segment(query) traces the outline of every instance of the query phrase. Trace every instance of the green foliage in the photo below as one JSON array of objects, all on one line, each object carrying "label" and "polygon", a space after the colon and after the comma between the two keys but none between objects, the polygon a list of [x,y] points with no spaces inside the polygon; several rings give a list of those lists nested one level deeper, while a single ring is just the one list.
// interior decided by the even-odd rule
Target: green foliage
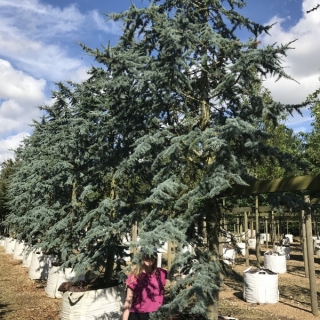
[{"label": "green foliage", "polygon": [[0,234],[4,234],[5,230],[2,224],[2,222],[4,222],[6,218],[9,213],[8,204],[9,200],[8,189],[11,177],[14,172],[14,161],[10,159],[7,160],[1,163],[0,180]]},{"label": "green foliage", "polygon": [[305,156],[310,163],[310,174],[320,174],[320,159],[319,161],[320,149],[319,141],[320,133],[320,89],[318,89],[306,99],[310,107],[311,116],[313,120],[311,124],[312,128],[311,132],[302,134],[304,139],[305,147]]}]

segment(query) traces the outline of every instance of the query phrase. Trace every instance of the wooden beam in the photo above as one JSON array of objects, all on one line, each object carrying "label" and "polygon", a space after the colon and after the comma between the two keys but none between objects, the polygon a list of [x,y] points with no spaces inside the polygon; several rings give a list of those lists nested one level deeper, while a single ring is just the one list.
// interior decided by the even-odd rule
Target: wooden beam
[{"label": "wooden beam", "polygon": [[286,178],[282,178],[269,180],[265,180],[255,181],[246,186],[247,185],[235,185],[231,188],[225,191],[221,196],[232,196],[241,195],[260,194],[282,192],[294,191],[309,190],[320,190],[320,174],[318,175],[309,175],[292,177]]}]

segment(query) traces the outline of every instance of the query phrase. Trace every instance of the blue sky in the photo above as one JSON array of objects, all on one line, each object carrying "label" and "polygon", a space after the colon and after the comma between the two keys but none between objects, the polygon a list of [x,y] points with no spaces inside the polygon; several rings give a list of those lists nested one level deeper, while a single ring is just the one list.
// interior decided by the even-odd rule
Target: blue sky
[{"label": "blue sky", "polygon": [[[108,43],[115,44],[121,32],[121,25],[112,21],[106,22],[103,13],[119,12],[127,9],[132,1],[124,0],[0,0],[0,162],[13,157],[13,151],[19,144],[22,138],[31,133],[30,125],[33,119],[38,119],[40,114],[37,107],[50,102],[50,93],[54,86],[54,82],[67,80],[80,81],[86,79],[86,72],[93,62],[92,58],[83,53],[77,42],[82,42],[93,48],[98,48]],[[264,24],[276,22],[269,36],[261,37],[261,45],[276,43],[284,43],[298,39],[294,44],[294,48],[283,63],[289,74],[300,83],[284,80],[275,83],[275,79],[266,79],[265,84],[271,91],[274,99],[286,103],[299,103],[310,93],[319,87],[320,17],[320,10],[306,15],[306,11],[316,6],[319,0],[248,0],[246,7],[240,12],[251,19]],[[310,117],[308,111],[303,110],[304,118],[296,115],[288,121],[288,125],[296,131],[308,131],[310,127]],[[146,6],[149,1],[131,0],[138,6]]]}]

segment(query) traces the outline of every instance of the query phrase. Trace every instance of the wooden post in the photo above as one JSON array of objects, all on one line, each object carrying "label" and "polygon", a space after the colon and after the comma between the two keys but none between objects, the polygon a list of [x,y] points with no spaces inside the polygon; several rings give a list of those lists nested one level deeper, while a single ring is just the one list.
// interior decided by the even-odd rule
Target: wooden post
[{"label": "wooden post", "polygon": [[239,221],[239,217],[237,217],[236,221],[237,219],[237,233],[239,237],[240,235],[240,228]]},{"label": "wooden post", "polygon": [[244,212],[244,224],[245,240],[245,255],[246,265],[248,268],[249,264],[249,255],[248,238],[248,219],[247,212]]},{"label": "wooden post", "polygon": [[253,228],[254,230],[253,224],[253,220],[251,217],[251,222],[250,220],[251,223],[250,228],[251,232],[250,237],[251,238],[255,237],[253,235]]},{"label": "wooden post", "polygon": [[256,196],[255,199],[255,209],[256,227],[256,254],[257,264],[259,268],[260,266],[260,254],[261,256],[260,247],[260,236],[259,219],[258,201],[258,196]]},{"label": "wooden post", "polygon": [[276,229],[274,217],[274,213],[275,212],[271,211],[271,231],[272,235],[271,233],[272,241],[273,251],[275,251],[275,247],[276,235]]},{"label": "wooden post", "polygon": [[[319,312],[318,310],[317,287],[315,270],[314,257],[314,253],[312,233],[312,227],[311,212],[308,212],[310,213],[304,215],[305,219],[306,237],[307,248],[308,262],[309,278],[310,294],[312,313],[314,316],[318,316]],[[305,195],[304,198],[305,203],[310,203],[310,199],[309,195]]]},{"label": "wooden post", "polygon": [[301,211],[301,216],[302,234],[302,250],[304,262],[305,273],[305,277],[308,278],[309,278],[309,271],[307,253],[307,247],[306,234],[306,230],[305,219],[304,210]]},{"label": "wooden post", "polygon": [[268,241],[269,243],[268,238],[268,220],[266,217],[265,221],[265,225],[266,239],[266,247],[268,250]]},{"label": "wooden post", "polygon": [[256,223],[255,221],[256,225],[256,236],[258,232],[259,233],[260,233],[259,230],[260,232],[259,228],[260,230],[259,225],[259,215],[258,204],[259,206],[258,200],[258,196],[256,196],[255,199],[255,217]]},{"label": "wooden post", "polygon": [[309,282],[311,297],[311,303],[312,313],[314,316],[318,316],[319,312],[318,311],[317,288],[315,269],[314,260],[313,239],[312,236],[312,229],[311,214],[307,214],[306,216],[305,214],[306,237],[307,247],[308,263],[309,277]]},{"label": "wooden post", "polygon": [[[228,228],[226,223],[225,214],[225,213],[224,212],[223,219],[223,228],[226,232],[227,231],[227,227]],[[225,208],[225,202],[226,198],[224,196],[223,200],[223,204],[224,210]],[[227,210],[223,211],[225,212]]]},{"label": "wooden post", "polygon": [[135,222],[132,227],[132,240],[133,242],[137,241],[137,222]]}]

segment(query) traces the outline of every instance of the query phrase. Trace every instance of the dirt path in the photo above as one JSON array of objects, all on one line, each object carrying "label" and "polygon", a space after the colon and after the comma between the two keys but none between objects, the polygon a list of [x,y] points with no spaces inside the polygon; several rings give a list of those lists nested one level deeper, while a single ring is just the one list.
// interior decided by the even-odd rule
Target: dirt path
[{"label": "dirt path", "polygon": [[[275,304],[251,304],[244,301],[242,297],[243,283],[243,272],[246,268],[243,260],[239,259],[238,263],[229,273],[224,282],[220,296],[220,300],[219,307],[221,315],[232,317],[242,320],[314,320],[318,318],[313,316],[311,312],[310,293],[308,281],[304,276],[304,270],[301,251],[298,243],[294,243],[291,247],[291,259],[287,261],[287,273],[283,274],[279,274],[279,285],[280,301]],[[6,254],[3,247],[0,247],[0,319],[7,320],[59,320],[59,314],[61,306],[61,299],[54,299],[47,297],[44,290],[45,282],[30,280],[28,276],[28,268],[22,267],[21,261],[14,260],[11,254]],[[320,284],[320,272],[319,268],[320,258],[315,257],[317,278],[318,287]],[[252,254],[250,257],[250,265],[255,265],[255,258]]]},{"label": "dirt path", "polygon": [[45,293],[44,288],[44,284],[39,281],[30,280],[28,276],[28,268],[23,268],[20,260],[14,260],[11,254],[6,254],[3,247],[0,247],[0,319],[7,320],[58,320],[61,304],[61,300],[48,298]]}]

